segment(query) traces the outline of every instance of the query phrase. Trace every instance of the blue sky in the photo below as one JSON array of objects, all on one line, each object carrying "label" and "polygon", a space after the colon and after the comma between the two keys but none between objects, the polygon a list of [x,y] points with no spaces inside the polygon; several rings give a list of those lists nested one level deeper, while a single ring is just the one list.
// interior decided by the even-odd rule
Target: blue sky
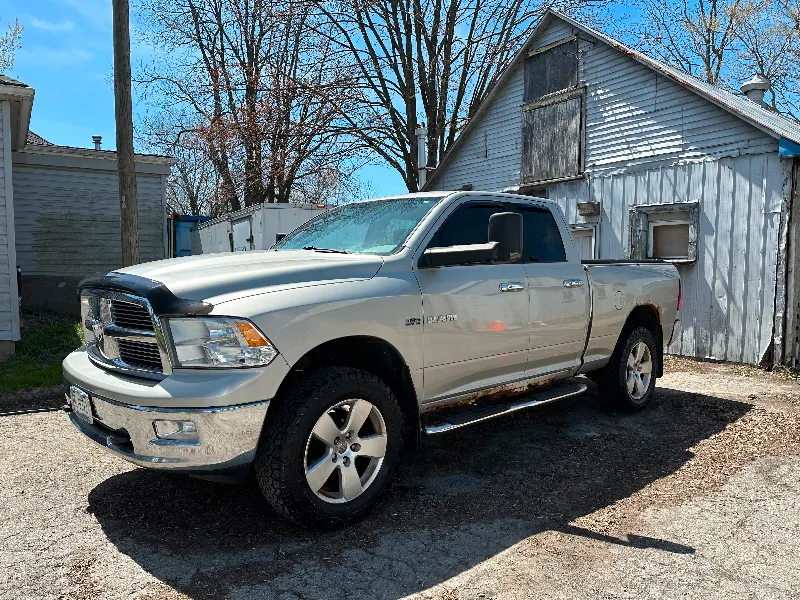
[{"label": "blue sky", "polygon": [[[13,72],[8,74],[37,89],[30,129],[55,144],[82,147],[92,147],[92,135],[102,135],[105,149],[115,149],[115,137],[113,84],[111,78],[113,70],[111,0],[0,0],[0,25],[4,28],[17,17],[25,29]],[[392,169],[378,165],[370,165],[359,170],[359,177],[369,181],[374,194],[383,195],[406,191],[401,179]],[[149,57],[148,48],[137,43],[134,31],[131,57],[134,63]],[[144,107],[135,101],[140,111]]]},{"label": "blue sky", "polygon": [[[81,147],[92,147],[92,135],[102,135],[105,149],[114,149],[115,141],[113,88],[111,78],[113,70],[111,0],[0,0],[0,25],[4,28],[17,17],[25,29],[13,72],[8,74],[37,89],[31,125],[33,131],[56,144]],[[359,170],[359,178],[369,182],[374,195],[385,195],[404,192],[405,188],[399,175],[393,169],[380,165],[370,165]],[[149,57],[149,49],[138,43],[133,31],[132,59],[134,64]],[[135,110],[143,111],[143,106],[135,101]]]}]

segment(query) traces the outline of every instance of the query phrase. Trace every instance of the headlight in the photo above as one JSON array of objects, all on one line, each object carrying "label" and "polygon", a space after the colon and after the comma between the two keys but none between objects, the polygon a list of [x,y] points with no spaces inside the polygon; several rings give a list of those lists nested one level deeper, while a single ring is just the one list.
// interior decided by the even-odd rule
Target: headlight
[{"label": "headlight", "polygon": [[271,343],[250,321],[243,319],[215,318],[172,318],[167,320],[178,367],[224,367],[263,366],[268,364],[277,356],[278,351]]}]

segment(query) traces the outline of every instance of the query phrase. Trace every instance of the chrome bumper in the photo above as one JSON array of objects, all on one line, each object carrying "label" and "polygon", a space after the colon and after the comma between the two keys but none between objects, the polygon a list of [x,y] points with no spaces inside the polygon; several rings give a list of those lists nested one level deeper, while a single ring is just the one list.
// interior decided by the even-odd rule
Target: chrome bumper
[{"label": "chrome bumper", "polygon": [[[90,424],[70,409],[69,397],[66,408],[70,419],[77,429],[95,442],[121,458],[147,468],[174,471],[225,481],[240,480],[248,473],[256,451],[269,403],[288,366],[281,358],[266,368],[208,372],[177,371],[161,381],[130,377],[102,369],[89,360],[84,349],[71,353],[64,362],[64,374],[67,384],[75,386],[89,395],[94,423]],[[154,421],[192,421],[197,433],[196,440],[161,439],[156,434]]]},{"label": "chrome bumper", "polygon": [[[269,401],[264,401],[246,405],[200,409],[167,409],[127,405],[91,394],[94,423],[90,424],[68,409],[69,418],[76,428],[96,443],[124,459],[140,466],[153,469],[177,471],[211,478],[239,480],[245,476],[254,458]],[[170,420],[191,421],[195,424],[199,440],[160,440],[155,433],[154,420]]]}]

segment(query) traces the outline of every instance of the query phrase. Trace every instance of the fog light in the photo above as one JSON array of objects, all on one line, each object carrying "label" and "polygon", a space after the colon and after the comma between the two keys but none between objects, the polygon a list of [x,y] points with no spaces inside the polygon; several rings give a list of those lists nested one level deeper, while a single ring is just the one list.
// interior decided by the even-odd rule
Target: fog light
[{"label": "fog light", "polygon": [[192,441],[198,441],[199,439],[195,424],[191,421],[155,420],[153,424],[157,439],[169,440]]}]

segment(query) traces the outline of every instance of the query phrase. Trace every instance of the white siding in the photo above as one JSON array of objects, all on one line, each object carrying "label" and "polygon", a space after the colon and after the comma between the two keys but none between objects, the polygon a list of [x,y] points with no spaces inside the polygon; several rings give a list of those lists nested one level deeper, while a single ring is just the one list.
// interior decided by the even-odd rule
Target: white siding
[{"label": "white siding", "polygon": [[[77,276],[104,274],[121,266],[120,220],[117,177],[115,172],[85,169],[16,164],[14,168],[14,188],[16,211],[18,260],[24,275]],[[138,174],[137,179],[139,207],[140,249],[142,263],[164,258],[164,216],[162,204],[162,177],[157,174]]]},{"label": "white siding", "polygon": [[549,198],[558,203],[571,223],[584,222],[577,214],[576,197],[590,196],[601,203],[599,258],[620,258],[626,256],[629,243],[629,210],[633,205],[661,204],[699,200],[701,209],[698,245],[698,261],[678,266],[683,283],[682,333],[669,349],[673,354],[749,363],[758,363],[769,346],[772,332],[781,205],[783,198],[783,166],[776,152],[694,162],[592,176],[588,185],[583,180],[549,186]]},{"label": "white siding", "polygon": [[689,90],[603,43],[581,41],[581,79],[587,83],[586,134],[587,138],[586,161],[587,170],[612,167],[619,163],[644,162],[663,159],[737,155],[741,153],[776,152],[777,140]]},{"label": "white siding", "polygon": [[[670,203],[699,200],[701,209],[697,263],[679,266],[683,283],[682,332],[669,351],[685,355],[750,363],[761,361],[772,340],[779,235],[785,166],[778,157],[776,139],[601,41],[580,34],[580,78],[586,86],[586,178],[548,186],[548,196],[559,203],[569,223],[598,223],[598,258],[620,258],[628,255],[630,207],[636,204]],[[519,184],[523,70],[518,67],[482,118],[432,182],[435,189],[455,189],[470,183],[474,189],[499,190]],[[556,18],[539,36],[533,47],[541,47],[576,34],[572,27]],[[601,217],[583,218],[577,214],[577,202],[601,202]]]},{"label": "white siding", "polygon": [[438,175],[432,189],[449,190],[458,189],[467,184],[472,184],[475,189],[488,190],[499,190],[519,184],[522,135],[523,69],[518,67],[507,84],[477,125],[471,132],[447,166],[446,170]]},{"label": "white siding", "polygon": [[[701,158],[777,151],[777,140],[689,90],[602,42],[582,39],[580,45],[580,81],[587,86],[586,111],[586,168],[588,172],[626,165],[681,158]],[[498,191],[518,185],[521,161],[521,109],[523,102],[524,70],[519,65],[475,128],[470,131],[453,156],[436,175],[431,189],[445,190],[456,189],[471,183],[475,189]],[[574,35],[574,28],[560,20],[554,20],[532,45],[534,49]]]},{"label": "white siding", "polygon": [[0,340],[19,340],[19,321],[16,278],[16,260],[14,242],[14,218],[13,191],[11,187],[11,150],[10,103],[3,100],[0,104]]}]

